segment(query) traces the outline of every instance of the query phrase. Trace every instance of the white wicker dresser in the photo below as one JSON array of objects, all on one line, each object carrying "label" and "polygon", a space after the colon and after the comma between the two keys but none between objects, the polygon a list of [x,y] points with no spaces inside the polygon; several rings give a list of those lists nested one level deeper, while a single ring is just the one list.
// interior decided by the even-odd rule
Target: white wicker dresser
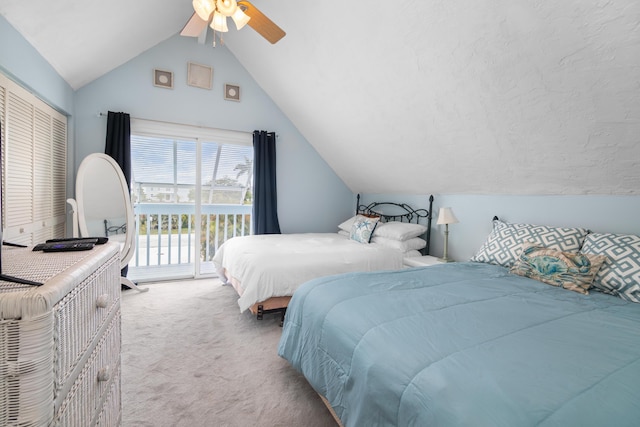
[{"label": "white wicker dresser", "polygon": [[0,281],[0,426],[119,426],[121,421],[120,378],[120,280],[119,244],[110,242],[88,251],[45,253],[22,248],[2,247],[2,273],[43,283],[37,287]]}]

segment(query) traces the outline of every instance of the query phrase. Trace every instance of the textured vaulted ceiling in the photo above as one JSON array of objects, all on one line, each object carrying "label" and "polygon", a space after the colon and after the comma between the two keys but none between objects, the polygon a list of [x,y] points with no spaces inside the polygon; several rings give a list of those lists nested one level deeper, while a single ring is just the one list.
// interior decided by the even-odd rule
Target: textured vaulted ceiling
[{"label": "textured vaulted ceiling", "polygon": [[[640,2],[634,0],[589,1],[469,0],[384,2],[380,1],[336,1],[253,0],[254,4],[288,32],[278,44],[271,46],[250,29],[229,32],[225,38],[227,46],[326,161],[354,192],[376,193],[559,194],[640,194]],[[84,85],[179,31],[192,12],[189,0],[44,1],[1,0],[0,11],[75,89]]]}]

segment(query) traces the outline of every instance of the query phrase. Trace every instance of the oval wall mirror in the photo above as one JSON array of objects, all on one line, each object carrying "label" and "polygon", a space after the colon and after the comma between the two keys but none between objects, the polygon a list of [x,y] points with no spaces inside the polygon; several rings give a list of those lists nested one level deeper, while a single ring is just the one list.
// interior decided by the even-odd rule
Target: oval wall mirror
[{"label": "oval wall mirror", "polygon": [[[76,195],[78,227],[81,237],[93,237],[106,236],[111,241],[117,242],[121,245],[120,258],[120,268],[127,266],[135,251],[135,242],[134,235],[135,231],[133,210],[129,191],[123,172],[115,160],[106,154],[94,153],[84,158],[79,167],[76,180]],[[149,288],[140,288],[125,277],[121,277],[121,283],[128,287],[141,291],[147,291]]]}]

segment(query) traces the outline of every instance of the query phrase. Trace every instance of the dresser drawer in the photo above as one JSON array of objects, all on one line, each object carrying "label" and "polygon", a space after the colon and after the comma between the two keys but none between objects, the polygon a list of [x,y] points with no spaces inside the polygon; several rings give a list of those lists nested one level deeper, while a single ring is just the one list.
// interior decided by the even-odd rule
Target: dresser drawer
[{"label": "dresser drawer", "polygon": [[108,394],[99,414],[96,422],[96,426],[100,426],[111,427],[120,426],[122,421],[121,418],[122,414],[121,405],[121,370],[119,369],[116,377],[115,377]]},{"label": "dresser drawer", "polygon": [[[51,399],[53,387],[53,372],[51,368],[54,362],[52,350],[53,346],[52,330],[53,326],[53,315],[49,312],[26,320],[0,319],[0,426],[38,426],[47,425],[51,422],[53,415],[53,407]],[[32,390],[29,394],[25,395],[24,390]]]},{"label": "dresser drawer", "polygon": [[67,383],[81,359],[90,349],[105,321],[112,316],[114,311],[119,308],[120,298],[120,287],[113,283],[119,283],[119,258],[117,253],[85,279],[54,306],[54,350],[55,354],[54,377],[54,396],[57,396],[62,387]]},{"label": "dresser drawer", "polygon": [[[107,327],[77,378],[68,392],[57,413],[53,425],[69,427],[85,427],[93,425],[109,394],[119,391],[119,386],[115,389],[111,386],[116,382],[120,382],[120,347],[121,343],[120,326],[120,311],[118,307]],[[119,395],[112,398],[111,405],[119,405]]]}]

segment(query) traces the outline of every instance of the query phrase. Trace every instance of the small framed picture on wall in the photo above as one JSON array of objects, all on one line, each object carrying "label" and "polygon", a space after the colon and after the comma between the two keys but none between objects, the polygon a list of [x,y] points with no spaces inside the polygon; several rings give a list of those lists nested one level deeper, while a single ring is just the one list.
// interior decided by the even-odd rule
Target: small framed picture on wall
[{"label": "small framed picture on wall", "polygon": [[188,62],[188,79],[187,81],[188,85],[208,90],[212,89],[213,69],[212,67],[191,62]]},{"label": "small framed picture on wall", "polygon": [[224,87],[224,99],[227,100],[236,101],[240,101],[240,86],[232,84],[225,84]]},{"label": "small framed picture on wall", "polygon": [[153,82],[154,86],[166,88],[173,89],[173,73],[169,71],[157,69],[154,70]]}]

